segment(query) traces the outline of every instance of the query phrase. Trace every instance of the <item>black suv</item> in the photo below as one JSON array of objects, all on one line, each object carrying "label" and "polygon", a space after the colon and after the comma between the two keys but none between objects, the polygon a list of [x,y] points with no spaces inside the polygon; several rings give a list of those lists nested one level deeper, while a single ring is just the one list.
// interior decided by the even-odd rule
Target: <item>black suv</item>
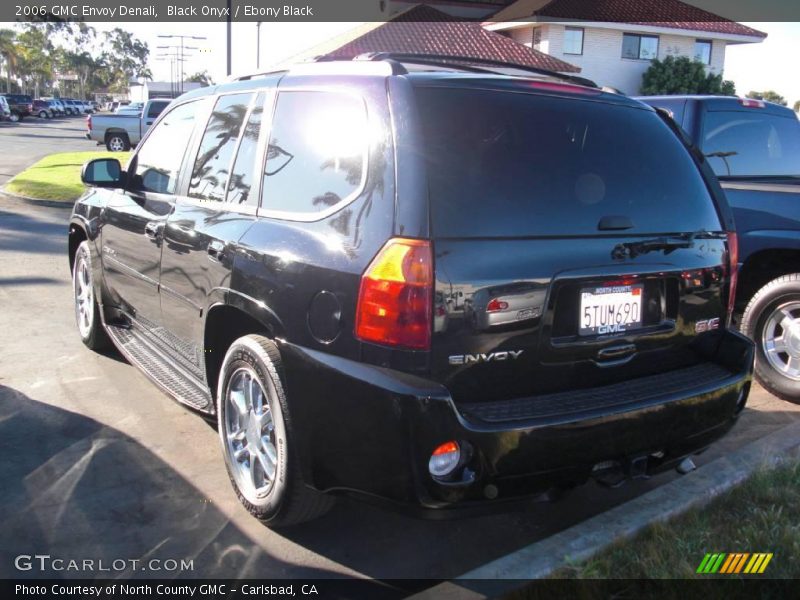
[{"label": "black suv", "polygon": [[423,509],[479,508],[575,485],[594,477],[609,483],[674,467],[729,431],[746,402],[752,375],[753,343],[729,328],[737,244],[730,213],[711,170],[677,136],[670,118],[637,101],[553,74],[500,75],[494,65],[379,55],[346,62],[313,63],[190,92],[174,102],[151,128],[124,169],[115,158],[87,162],[82,178],[91,188],[75,205],[68,236],[77,323],[84,344],[99,349],[108,339],[166,393],[218,422],[222,451],[234,489],[250,513],[274,526],[302,521],[323,513],[336,494],[350,494]]},{"label": "black suv", "polygon": [[21,121],[26,117],[32,115],[33,107],[33,101],[32,96],[20,94],[4,94],[9,105],[11,113],[11,120],[15,122]]}]

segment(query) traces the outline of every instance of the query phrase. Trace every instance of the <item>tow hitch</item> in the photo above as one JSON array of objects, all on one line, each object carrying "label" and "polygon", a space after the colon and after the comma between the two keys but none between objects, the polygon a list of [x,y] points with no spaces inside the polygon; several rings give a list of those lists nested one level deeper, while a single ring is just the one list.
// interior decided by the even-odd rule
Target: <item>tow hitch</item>
[{"label": "tow hitch", "polygon": [[598,484],[611,488],[617,488],[629,480],[636,479],[649,479],[647,471],[649,456],[645,455],[628,459],[623,461],[615,460],[602,462],[595,465],[592,470],[592,476]]}]

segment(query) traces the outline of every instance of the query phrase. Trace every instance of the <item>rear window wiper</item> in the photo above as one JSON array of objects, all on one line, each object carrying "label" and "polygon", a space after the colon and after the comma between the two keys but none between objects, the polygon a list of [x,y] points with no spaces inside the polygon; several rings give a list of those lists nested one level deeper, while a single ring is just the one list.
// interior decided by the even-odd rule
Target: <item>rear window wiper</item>
[{"label": "rear window wiper", "polygon": [[640,255],[655,251],[664,251],[665,256],[677,249],[693,248],[695,239],[699,237],[706,237],[708,233],[704,230],[689,233],[660,237],[648,240],[620,243],[615,246],[611,254],[613,259],[621,260],[627,258],[633,259]]}]

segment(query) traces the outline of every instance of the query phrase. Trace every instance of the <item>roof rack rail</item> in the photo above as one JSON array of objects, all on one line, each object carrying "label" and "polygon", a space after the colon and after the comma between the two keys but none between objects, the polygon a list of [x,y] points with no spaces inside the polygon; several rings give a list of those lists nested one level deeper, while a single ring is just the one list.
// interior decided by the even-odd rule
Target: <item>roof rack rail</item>
[{"label": "roof rack rail", "polygon": [[275,74],[285,72],[288,70],[286,69],[273,69],[275,70],[268,71],[249,73],[237,76],[232,77],[226,81],[230,82],[250,80],[260,77],[264,77]]},{"label": "roof rack rail", "polygon": [[452,55],[427,54],[384,52],[372,52],[361,54],[353,58],[354,61],[393,61],[399,63],[403,62],[435,66],[450,67],[456,66],[468,71],[479,72],[492,72],[492,69],[480,68],[484,66],[491,67],[510,68],[555,78],[575,84],[587,87],[598,88],[597,84],[590,79],[577,76],[569,75],[546,69],[491,59]]}]

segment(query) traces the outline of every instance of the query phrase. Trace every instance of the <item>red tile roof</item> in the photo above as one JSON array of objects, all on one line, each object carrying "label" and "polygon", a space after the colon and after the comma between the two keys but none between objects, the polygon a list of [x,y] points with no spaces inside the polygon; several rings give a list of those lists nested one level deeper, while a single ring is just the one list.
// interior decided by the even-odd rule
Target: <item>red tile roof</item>
[{"label": "red tile roof", "polygon": [[[750,36],[765,38],[767,34],[677,0],[553,0],[545,3],[528,0],[519,0],[491,17],[490,21],[501,21],[509,19],[521,19],[532,16],[585,21],[612,22],[655,26],[706,32]],[[525,5],[529,6],[530,10],[525,10]]]},{"label": "red tile roof", "polygon": [[[485,30],[479,22],[462,20],[425,5],[416,5],[384,23],[370,23],[304,52],[303,57],[307,58],[323,56],[329,58],[350,59],[360,54],[372,52],[391,52],[417,54],[434,54],[444,56],[457,56],[502,61],[565,73],[579,73],[580,68],[518,43],[500,34]],[[294,62],[302,57],[294,57]]]}]

